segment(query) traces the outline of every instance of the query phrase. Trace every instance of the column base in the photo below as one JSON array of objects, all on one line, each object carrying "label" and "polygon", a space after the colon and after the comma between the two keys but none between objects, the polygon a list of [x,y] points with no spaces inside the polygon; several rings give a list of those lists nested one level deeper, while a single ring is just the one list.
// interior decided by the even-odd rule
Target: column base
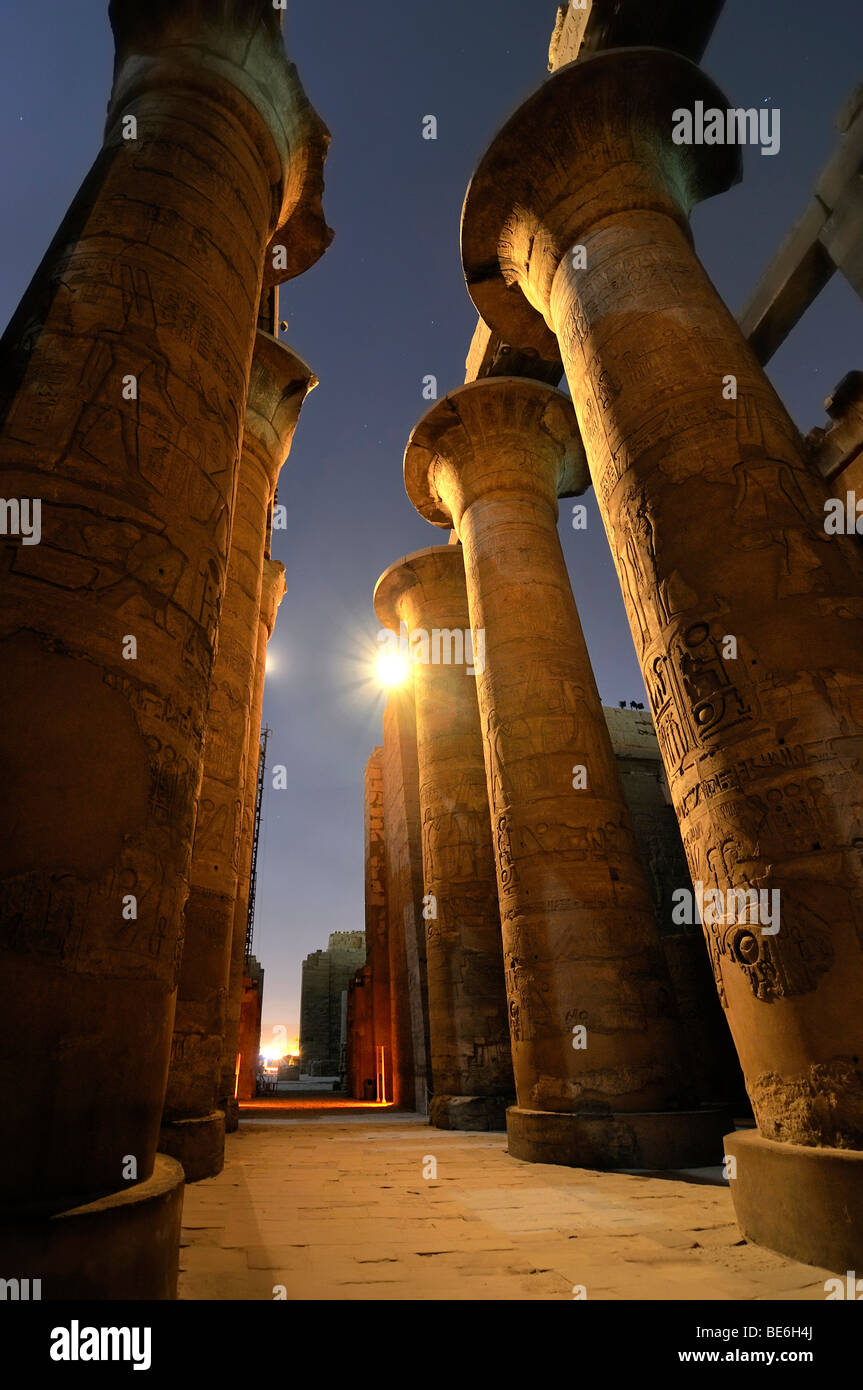
[{"label": "column base", "polygon": [[527,1161],[597,1169],[671,1169],[722,1164],[723,1136],[728,1127],[729,1111],[723,1107],[706,1107],[692,1111],[588,1113],[561,1113],[530,1110],[516,1106],[507,1109],[508,1152],[514,1157]]},{"label": "column base", "polygon": [[232,1097],[222,1102],[225,1116],[225,1133],[231,1133],[236,1132],[239,1126],[239,1102],[236,1098]]},{"label": "column base", "polygon": [[863,1275],[863,1151],[780,1143],[765,1138],[753,1130],[744,1130],[725,1136],[725,1152],[736,1161],[736,1171],[730,1185],[736,1217],[744,1237],[790,1258],[844,1275],[851,1270]]},{"label": "column base", "polygon": [[170,1155],[182,1165],[187,1183],[218,1175],[224,1165],[225,1113],[219,1109],[206,1116],[162,1122],[158,1150]]},{"label": "column base", "polygon": [[489,1096],[467,1096],[443,1095],[433,1097],[430,1104],[429,1122],[432,1126],[445,1130],[480,1131],[504,1131],[506,1127],[506,1114],[512,1098]]},{"label": "column base", "polygon": [[42,1300],[169,1300],[176,1299],[184,1180],[182,1166],[170,1157],[157,1153],[153,1173],[148,1180],[85,1205],[29,1221],[24,1212],[16,1213],[14,1221],[0,1226],[4,1278],[30,1279],[29,1298],[34,1298],[33,1280],[40,1280],[39,1295]]}]

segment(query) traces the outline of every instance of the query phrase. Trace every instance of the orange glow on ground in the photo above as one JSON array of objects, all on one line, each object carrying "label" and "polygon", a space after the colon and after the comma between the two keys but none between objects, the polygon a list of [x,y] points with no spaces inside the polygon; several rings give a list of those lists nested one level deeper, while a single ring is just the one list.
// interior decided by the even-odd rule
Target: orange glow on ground
[{"label": "orange glow on ground", "polygon": [[391,1102],[386,1102],[353,1100],[345,1097],[328,1096],[327,1094],[318,1095],[314,1094],[306,1096],[287,1097],[283,1096],[261,1097],[251,1100],[240,1102],[240,1110],[308,1110],[359,1110],[372,1109],[381,1110],[394,1108]]}]

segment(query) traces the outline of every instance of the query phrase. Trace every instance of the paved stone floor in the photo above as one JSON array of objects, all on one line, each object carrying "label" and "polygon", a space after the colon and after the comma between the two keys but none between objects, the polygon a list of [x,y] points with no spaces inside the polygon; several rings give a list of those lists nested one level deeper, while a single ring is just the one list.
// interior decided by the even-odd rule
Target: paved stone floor
[{"label": "paved stone floor", "polygon": [[519,1162],[507,1155],[505,1135],[433,1131],[423,1118],[386,1109],[304,1097],[288,1102],[258,1102],[244,1108],[240,1131],[228,1137],[224,1172],[186,1188],[180,1288],[181,1299],[274,1299],[281,1285],[288,1300],[573,1300],[575,1286],[583,1286],[588,1299],[823,1300],[826,1271],[799,1264],[743,1241],[734,1222],[730,1193],[714,1169],[687,1177],[595,1172]]}]

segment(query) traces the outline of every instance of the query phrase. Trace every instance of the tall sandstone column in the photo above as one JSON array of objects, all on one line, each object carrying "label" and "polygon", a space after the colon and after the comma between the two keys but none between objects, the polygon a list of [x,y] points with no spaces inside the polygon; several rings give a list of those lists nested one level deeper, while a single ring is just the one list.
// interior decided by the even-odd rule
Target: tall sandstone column
[{"label": "tall sandstone column", "polygon": [[254,1095],[254,1085],[250,1091],[245,1079],[255,1074],[247,1065],[238,1079],[237,1060],[240,1049],[240,1025],[246,964],[245,956],[250,884],[254,818],[257,789],[262,714],[266,669],[267,645],[273,633],[278,609],[286,592],[284,566],[267,556],[262,562],[255,671],[250,708],[246,761],[247,771],[244,788],[238,861],[238,883],[233,915],[225,1010],[225,1024],[219,1106],[229,1118],[227,1126],[229,1132],[237,1127],[236,1098],[249,1099]]},{"label": "tall sandstone column", "polygon": [[279,473],[288,454],[305,396],[318,382],[305,363],[270,334],[258,330],[252,364],[231,534],[226,592],[219,623],[218,648],[211,680],[204,746],[204,773],[198,802],[180,977],[160,1148],[181,1162],[188,1182],[217,1173],[223,1165],[225,1113],[219,1106],[234,914],[237,900],[244,799],[248,785],[251,718],[256,671],[263,563],[270,515]]},{"label": "tall sandstone column", "polygon": [[404,462],[407,493],[421,514],[437,526],[454,526],[462,543],[474,648],[484,641],[485,667],[477,682],[498,880],[517,1103],[507,1114],[510,1152],[516,1157],[584,1166],[671,1166],[716,1160],[722,1149],[717,1115],[694,1111],[682,1036],[644,875],[555,526],[558,496],[583,490],[587,471],[571,404],[553,388],[526,378],[488,378],[456,390],[433,406],[411,435]]},{"label": "tall sandstone column", "polygon": [[[859,1261],[863,1227],[863,871],[863,633],[863,564],[853,539],[824,536],[822,489],[809,474],[799,434],[693,252],[687,214],[698,200],[727,189],[739,176],[739,150],[726,144],[676,144],[680,111],[727,112],[728,100],[689,61],[657,49],[602,53],[562,70],[533,95],[496,137],[470,184],[463,219],[463,256],[470,293],[484,319],[514,345],[541,347],[557,336],[645,681],[693,879],[723,896],[705,932],[719,990],[740,1056],[760,1132],[736,1135],[726,1145],[738,1164],[733,1194],[744,1231],[786,1254],[844,1271]],[[766,929],[762,916],[727,898],[730,891],[777,893],[781,916]]]},{"label": "tall sandstone column", "polygon": [[[0,1201],[14,1206],[23,1247],[11,1262],[17,1273],[42,1276],[44,1296],[166,1297],[175,1289],[181,1174],[176,1162],[155,1157],[167,1070],[215,631],[225,584],[230,517],[257,308],[269,242],[283,236],[294,272],[318,258],[329,239],[318,203],[326,136],[282,50],[278,12],[264,0],[237,0],[232,4],[115,0],[110,9],[117,55],[104,144],[1,341],[0,459],[3,495],[41,500],[41,544],[4,543],[0,659],[4,673],[0,749],[5,791],[0,822],[0,971],[5,982],[0,1017],[4,1119],[13,1136],[0,1161]],[[140,1260],[113,1232],[130,1220],[144,1245]],[[26,1212],[38,1209],[64,1218],[27,1230]],[[96,1198],[102,1209],[69,1214]]]},{"label": "tall sandstone column", "polygon": [[423,862],[429,1017],[432,1124],[445,1129],[503,1129],[514,1090],[495,865],[491,839],[482,741],[463,561],[460,546],[432,547],[403,558],[383,573],[375,590],[375,610],[382,624],[399,635],[405,623],[411,646],[415,700]]},{"label": "tall sandstone column", "polygon": [[372,998],[371,1011],[375,1071],[371,1074],[376,1075],[381,1048],[383,1048],[384,1094],[380,1100],[393,1100],[392,1068],[393,1064],[390,988],[389,934],[386,886],[386,842],[384,825],[382,747],[375,747],[368,761],[364,773],[364,860],[365,882],[365,930],[370,989]]},{"label": "tall sandstone column", "polygon": [[384,710],[382,772],[386,853],[386,892],[388,923],[394,1104],[427,1114],[429,1077],[429,1031],[426,944],[423,915],[423,884],[415,707],[412,681],[391,692]]},{"label": "tall sandstone column", "polygon": [[367,963],[358,970],[349,982],[347,990],[345,1066],[347,1094],[352,1098],[361,1101],[373,1101],[375,1097],[375,1074],[376,1070],[374,1032],[372,969]]}]

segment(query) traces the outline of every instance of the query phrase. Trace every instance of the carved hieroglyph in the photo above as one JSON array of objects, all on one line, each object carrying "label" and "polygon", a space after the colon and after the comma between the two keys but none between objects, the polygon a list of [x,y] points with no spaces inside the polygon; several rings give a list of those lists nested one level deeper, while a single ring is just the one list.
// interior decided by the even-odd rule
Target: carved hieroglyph
[{"label": "carved hieroglyph", "polygon": [[197,814],[173,1041],[163,1122],[211,1115],[219,1098],[233,924],[239,877],[244,804],[249,786],[249,752],[252,742],[251,714],[256,671],[263,564],[268,541],[268,524],[280,470],[287,456],[305,395],[318,383],[306,364],[286,346],[259,329],[252,364],[232,526],[225,599],[220,616],[217,653],[211,682],[204,746],[204,769]]},{"label": "carved hieroglyph", "polygon": [[[135,1155],[139,1180],[152,1172],[167,1071],[209,681],[227,564],[230,517],[265,253],[274,233],[283,231],[299,269],[317,259],[329,238],[318,203],[326,135],[283,52],[278,13],[267,0],[235,0],[209,22],[193,0],[117,0],[110,6],[118,53],[104,143],[2,342],[2,495],[42,499],[42,540],[29,548],[4,538],[0,650],[4,679],[0,741],[5,811],[0,819],[0,946],[4,981],[2,1071],[6,1121],[16,1140],[3,1153],[2,1186],[20,1200],[111,1191],[123,1182],[123,1155]],[[33,1093],[52,1096],[51,1104],[33,1108]]]},{"label": "carved hieroglyph", "polygon": [[237,890],[234,906],[225,1010],[225,1026],[219,1103],[234,1096],[240,1035],[253,835],[266,664],[267,645],[273,633],[278,609],[286,592],[284,565],[268,557],[263,560],[260,584],[260,608],[257,623],[257,642],[254,681],[249,710],[249,736],[246,754],[246,775],[243,796]]},{"label": "carved hieroglyph", "polygon": [[411,633],[446,634],[445,639],[413,665],[422,842],[432,1088],[436,1099],[450,1096],[505,1097],[514,1094],[495,865],[490,832],[482,738],[469,640],[464,651],[464,634],[470,623],[461,550],[456,546],[439,546],[420,551],[396,563],[381,576],[375,591],[375,610],[382,624],[398,633],[403,622]]},{"label": "carved hieroglyph", "polygon": [[[491,378],[461,388],[438,402],[414,430],[405,457],[406,488],[420,514],[439,526],[455,526],[463,547],[471,628],[484,634],[485,668],[477,682],[501,913],[513,1059],[519,1107],[564,1112],[661,1110],[687,1104],[690,1098],[679,1028],[647,887],[555,526],[558,495],[584,489],[586,469],[570,402],[554,389],[529,379]],[[573,1046],[577,1027],[586,1028],[586,1047]],[[586,786],[573,786],[578,766],[586,768]]]},{"label": "carved hieroglyph", "polygon": [[646,684],[692,875],[704,888],[777,890],[781,908],[780,931],[764,934],[759,922],[727,920],[706,927],[707,944],[763,1136],[802,1143],[863,1147],[863,1014],[858,1003],[863,992],[863,731],[863,565],[854,539],[824,535],[822,490],[808,470],[797,431],[694,254],[687,219],[692,204],[728,187],[739,174],[739,149],[725,145],[676,146],[671,137],[675,109],[727,108],[727,100],[690,62],[657,49],[601,54],[562,70],[533,95],[496,138],[470,184],[463,221],[463,258],[471,296],[488,323],[516,346],[546,347],[556,334]]}]

